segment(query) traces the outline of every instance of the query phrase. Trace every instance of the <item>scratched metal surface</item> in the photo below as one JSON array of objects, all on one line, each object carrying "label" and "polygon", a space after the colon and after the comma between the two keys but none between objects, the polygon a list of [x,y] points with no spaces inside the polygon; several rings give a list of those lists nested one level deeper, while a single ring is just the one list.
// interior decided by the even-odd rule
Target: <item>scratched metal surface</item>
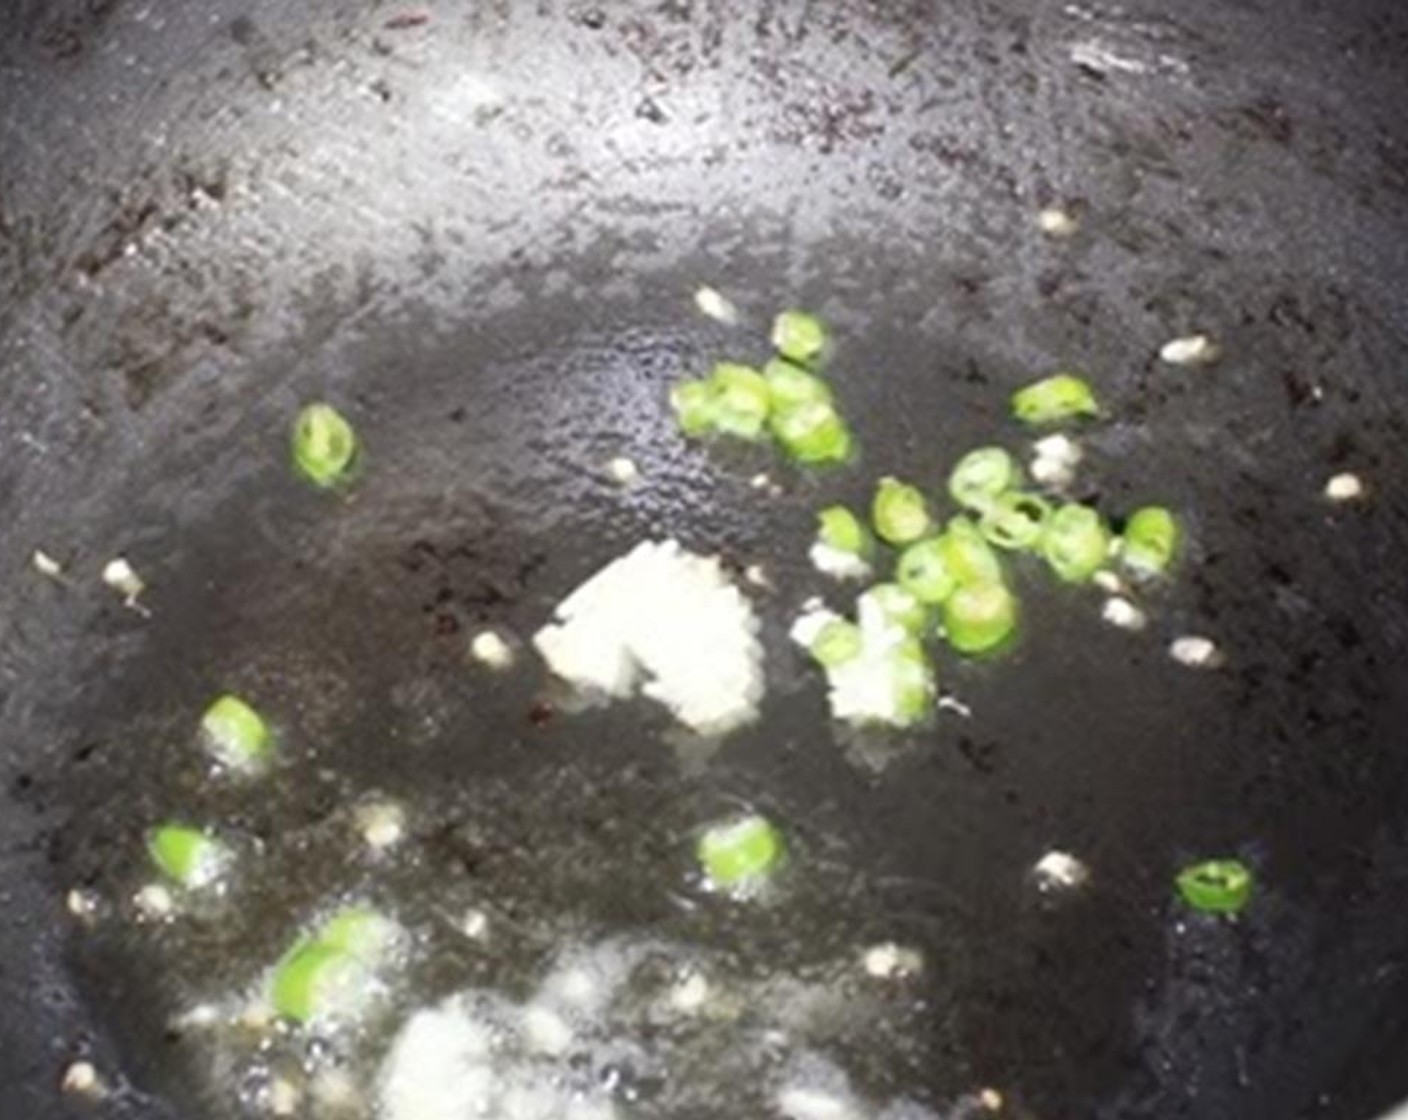
[{"label": "scratched metal surface", "polygon": [[[903,901],[958,937],[930,1088],[939,1100],[985,1079],[1031,1116],[1366,1117],[1403,1094],[1408,1070],[1403,728],[1408,712],[1402,444],[1408,331],[1408,141],[1403,127],[1408,27],[1394,5],[961,3],[444,3],[412,27],[399,6],[267,2],[197,5],[19,0],[0,19],[0,265],[0,673],[4,714],[0,766],[0,1115],[63,1116],[55,1080],[75,1052],[139,1070],[137,1089],[104,1107],[113,1116],[181,1115],[179,1064],[151,1037],[146,993],[128,977],[74,979],[75,943],[60,906],[74,879],[116,883],[141,816],[188,789],[150,764],[140,728],[162,739],[209,682],[241,670],[281,684],[311,730],[342,741],[336,768],[358,788],[395,781],[405,756],[337,723],[335,697],[365,692],[360,721],[384,729],[458,703],[449,639],[484,617],[530,627],[572,581],[648,531],[776,564],[783,598],[806,590],[796,552],[821,494],[857,495],[887,469],[937,478],[954,451],[992,433],[1004,392],[1035,370],[1076,358],[1095,372],[1120,419],[1093,442],[1110,501],[1158,491],[1196,516],[1199,567],[1167,605],[1167,625],[1215,629],[1233,667],[1214,683],[1169,670],[1154,643],[1136,652],[1060,602],[1034,601],[1030,640],[1005,676],[954,673],[978,713],[972,730],[946,727],[878,773],[834,747],[800,666],[782,670],[778,713],[688,780],[690,789],[753,790],[845,837],[858,858],[941,890]],[[688,297],[700,281],[724,287],[757,321],[782,300],[815,305],[837,325],[841,395],[866,441],[862,471],[825,485],[793,481],[776,505],[749,491],[742,468],[680,447],[660,406],[669,380],[723,348],[753,344],[691,319]],[[332,513],[283,478],[284,418],[310,394],[338,399],[369,437],[372,468],[355,504]],[[1177,929],[1166,905],[1169,868],[1206,846],[1244,849],[1274,886],[1238,930]],[[1093,898],[1053,916],[1032,908],[1020,872],[1051,843],[1077,845],[1098,869]],[[1195,324],[1225,338],[1230,356],[1213,374],[1171,377],[1149,355]],[[151,580],[152,623],[120,610],[96,579],[104,560],[120,550]],[[1375,490],[1365,515],[1326,514],[1317,490],[1334,469],[1361,470]],[[626,503],[584,467],[628,447],[649,484]],[[1031,215],[1052,200],[1077,205],[1085,225],[1070,245],[1042,243]],[[480,766],[531,779],[520,724]],[[457,755],[430,748],[419,779],[438,787],[465,775]],[[57,587],[26,571],[36,545],[64,558],[73,582]],[[486,721],[519,719],[524,698],[510,691]]]}]

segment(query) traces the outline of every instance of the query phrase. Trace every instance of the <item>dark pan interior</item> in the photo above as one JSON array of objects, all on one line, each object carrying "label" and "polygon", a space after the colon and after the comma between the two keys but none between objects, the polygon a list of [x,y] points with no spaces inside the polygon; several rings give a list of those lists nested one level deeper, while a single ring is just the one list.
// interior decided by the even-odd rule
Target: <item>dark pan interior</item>
[{"label": "dark pan interior", "polygon": [[[196,805],[256,835],[309,834],[360,792],[380,789],[421,808],[426,872],[605,930],[642,926],[680,934],[637,879],[611,875],[612,857],[667,869],[670,829],[739,797],[770,808],[830,872],[795,904],[801,956],[900,928],[938,962],[922,992],[931,1009],[886,1074],[938,1103],[992,1084],[1029,1116],[1368,1117],[1408,1094],[1407,572],[1403,491],[1408,315],[1408,138],[1402,128],[1408,24],[1394,5],[905,3],[447,4],[427,8],[275,2],[186,6],[13,4],[0,19],[0,547],[8,577],[0,588],[0,1115],[63,1116],[59,1073],[79,1053],[131,1080],[112,1116],[216,1116],[186,1042],[163,1031],[178,977],[65,919],[63,893],[79,882],[111,896],[128,888],[152,816]],[[1090,496],[1112,512],[1150,498],[1190,512],[1190,559],[1142,637],[1101,626],[1097,600],[1026,578],[1026,636],[1010,661],[940,670],[975,715],[909,738],[844,740],[825,721],[820,684],[785,643],[785,624],[818,582],[804,560],[814,509],[835,498],[859,503],[886,472],[937,485],[961,450],[1012,432],[1004,400],[1033,374],[1070,362],[1090,370],[1114,417],[1088,437]],[[667,536],[770,570],[777,589],[762,599],[771,688],[761,721],[706,758],[676,742],[644,706],[536,720],[541,668],[491,681],[465,663],[465,637],[485,621],[528,634],[579,579],[644,536]],[[835,325],[837,393],[863,444],[858,468],[802,477],[761,456],[685,446],[664,405],[668,384],[725,353],[760,358],[770,312],[798,302]],[[206,790],[184,730],[209,694],[227,686],[267,695],[303,749],[267,800]],[[348,499],[317,495],[288,477],[285,427],[300,402],[320,396],[343,407],[366,439],[366,470]],[[1240,923],[1179,923],[1168,881],[1185,860],[1223,850],[1255,862],[1265,890]],[[1058,907],[1039,904],[1025,870],[1052,845],[1079,851],[1096,872],[1090,891]],[[1170,370],[1152,357],[1161,343],[1196,326],[1222,338],[1227,355],[1210,370]],[[472,816],[536,857],[472,865],[445,838]],[[1215,634],[1230,660],[1222,673],[1190,674],[1165,656],[1167,638],[1189,630]],[[293,871],[230,936],[260,937],[266,911],[305,906],[326,883]],[[97,575],[120,552],[148,579],[150,619],[124,609]],[[706,323],[690,302],[703,283],[724,289],[746,314],[738,330]],[[1055,200],[1075,206],[1084,224],[1070,243],[1042,240],[1032,216]],[[1368,503],[1332,510],[1320,489],[1340,469],[1369,481]],[[600,470],[622,452],[640,464],[643,484],[622,492]],[[28,570],[36,546],[68,562],[67,584]],[[579,839],[591,858],[541,879]],[[775,474],[780,496],[748,484],[760,468]]]}]

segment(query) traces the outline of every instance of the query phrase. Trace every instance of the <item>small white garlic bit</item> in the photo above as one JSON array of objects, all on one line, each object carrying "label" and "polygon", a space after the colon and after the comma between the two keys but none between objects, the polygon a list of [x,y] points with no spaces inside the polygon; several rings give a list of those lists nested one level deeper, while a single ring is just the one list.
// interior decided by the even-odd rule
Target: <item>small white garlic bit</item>
[{"label": "small white garlic bit", "polygon": [[513,665],[515,658],[513,647],[500,635],[492,630],[484,630],[475,636],[470,645],[471,656],[488,667],[497,671],[506,670]]},{"label": "small white garlic bit", "polygon": [[1058,206],[1051,206],[1042,209],[1037,216],[1037,226],[1043,234],[1054,239],[1071,238],[1079,229],[1079,221],[1070,211]]},{"label": "small white garlic bit", "polygon": [[713,287],[703,286],[696,291],[694,301],[697,309],[705,316],[718,322],[731,325],[738,321],[738,313],[734,304]]},{"label": "small white garlic bit", "polygon": [[640,470],[634,461],[624,456],[614,458],[607,463],[606,472],[609,478],[622,487],[628,487],[640,480]]},{"label": "small white garlic bit", "polygon": [[1325,497],[1332,502],[1345,503],[1360,500],[1366,492],[1363,482],[1356,474],[1344,472],[1334,476],[1327,481],[1324,490]]},{"label": "small white garlic bit", "polygon": [[1175,639],[1170,645],[1169,654],[1175,661],[1192,668],[1206,669],[1219,667],[1224,660],[1220,650],[1210,638],[1194,635],[1187,635]]},{"label": "small white garlic bit", "polygon": [[1218,347],[1210,337],[1204,334],[1196,334],[1171,340],[1163,345],[1159,352],[1160,359],[1167,364],[1186,366],[1205,364],[1215,360],[1218,355]]},{"label": "small white garlic bit", "polygon": [[1120,629],[1135,631],[1143,630],[1147,624],[1147,617],[1144,612],[1129,600],[1118,595],[1105,601],[1102,610],[1102,620]]},{"label": "small white garlic bit", "polygon": [[1090,870],[1084,863],[1074,856],[1064,851],[1052,850],[1043,855],[1033,867],[1032,874],[1038,889],[1045,893],[1074,889],[1084,886],[1090,880]]},{"label": "small white garlic bit", "polygon": [[106,563],[102,573],[102,579],[105,584],[123,597],[125,606],[145,615],[149,613],[139,601],[139,597],[146,588],[146,584],[136,572],[125,557],[119,556]]}]

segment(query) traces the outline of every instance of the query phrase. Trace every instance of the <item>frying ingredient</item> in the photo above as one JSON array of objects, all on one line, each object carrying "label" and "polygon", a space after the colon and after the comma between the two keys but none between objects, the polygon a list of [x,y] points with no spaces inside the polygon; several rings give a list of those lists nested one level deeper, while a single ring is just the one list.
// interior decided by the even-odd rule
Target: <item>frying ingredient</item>
[{"label": "frying ingredient", "polygon": [[107,1087],[91,1062],[78,1060],[66,1068],[61,1078],[60,1087],[63,1092],[91,1100],[98,1100],[107,1095]]},{"label": "frying ingredient", "polygon": [[700,837],[696,847],[696,856],[708,887],[742,897],[755,894],[778,867],[785,855],[785,845],[780,831],[762,815],[753,814],[712,826]]},{"label": "frying ingredient", "polygon": [[705,380],[688,380],[672,386],[670,397],[670,403],[681,431],[688,437],[697,438],[710,434],[715,428],[715,387]]},{"label": "frying ingredient", "polygon": [[818,631],[809,648],[814,659],[825,668],[833,668],[859,656],[863,647],[863,636],[859,626],[844,618],[836,617],[825,623]]},{"label": "frying ingredient", "polygon": [[1051,515],[1051,506],[1038,495],[1015,491],[1010,491],[996,497],[983,512],[978,526],[983,537],[992,544],[1008,550],[1022,550],[1032,548],[1041,540]]},{"label": "frying ingredient", "polygon": [[1054,238],[1067,238],[1074,235],[1079,229],[1079,222],[1071,213],[1064,209],[1055,206],[1042,209],[1037,216],[1038,227],[1044,235]]},{"label": "frying ingredient", "polygon": [[397,845],[404,839],[406,828],[406,812],[398,803],[385,801],[373,801],[358,807],[354,815],[356,827],[369,848],[378,852],[385,851]]},{"label": "frying ingredient", "polygon": [[162,884],[150,884],[141,888],[133,897],[133,904],[140,919],[148,921],[163,921],[171,917],[175,910],[175,900],[170,890]]},{"label": "frying ingredient", "polygon": [[873,570],[867,558],[873,549],[873,544],[867,531],[860,521],[851,511],[841,506],[831,506],[818,513],[818,534],[809,554],[812,563],[822,573],[841,579],[867,579]]},{"label": "frying ingredient", "polygon": [[1171,340],[1163,345],[1159,352],[1160,360],[1168,364],[1187,366],[1209,363],[1218,357],[1218,348],[1211,338],[1203,334],[1197,334]]},{"label": "frying ingredient", "polygon": [[501,671],[512,667],[515,660],[514,648],[499,634],[492,630],[484,630],[475,635],[470,644],[471,655],[479,662],[496,671]]},{"label": "frying ingredient", "polygon": [[102,579],[105,584],[124,597],[124,606],[139,611],[143,610],[138,600],[146,586],[144,582],[124,557],[119,556],[108,562],[102,571]]},{"label": "frying ingredient", "polygon": [[307,406],[299,413],[294,423],[291,437],[293,461],[296,469],[317,486],[326,488],[336,485],[346,477],[354,465],[359,450],[357,437],[351,425],[335,408],[325,403],[315,403]]},{"label": "frying ingredient", "polygon": [[1187,905],[1200,912],[1215,914],[1234,914],[1242,910],[1250,900],[1253,889],[1253,877],[1249,868],[1237,859],[1215,859],[1189,866],[1177,875],[1176,884],[1179,894]]},{"label": "frying ingredient", "polygon": [[811,403],[833,404],[833,397],[830,387],[819,377],[791,361],[782,359],[772,359],[764,367],[763,374],[772,394],[772,406],[778,410],[785,410]]},{"label": "frying ingredient", "polygon": [[1179,539],[1178,525],[1171,513],[1162,507],[1145,507],[1136,511],[1128,518],[1119,543],[1119,554],[1122,564],[1136,576],[1147,578],[1163,574],[1172,563]]},{"label": "frying ingredient", "polygon": [[616,483],[624,488],[639,482],[640,472],[634,461],[626,457],[616,457],[609,461],[606,466],[607,475]]},{"label": "frying ingredient", "polygon": [[1054,891],[1075,889],[1086,885],[1090,878],[1090,870],[1084,863],[1069,853],[1053,849],[1041,857],[1033,867],[1032,875],[1038,890],[1049,893]]},{"label": "frying ingredient", "polygon": [[[933,672],[920,644],[907,627],[922,630],[928,615],[922,604],[897,585],[880,585],[861,596],[857,605],[861,643],[859,652],[838,662],[824,666],[829,687],[829,703],[833,718],[856,725],[880,724],[906,728],[924,718],[931,705],[935,689]],[[812,652],[819,637],[837,622],[852,625],[820,605],[808,607],[792,626],[791,637],[797,643]]]},{"label": "frying ingredient", "polygon": [[1043,486],[1058,490],[1069,486],[1074,479],[1076,468],[1084,457],[1080,445],[1065,435],[1059,433],[1039,439],[1033,446],[1034,456],[1029,467],[1029,472],[1033,480]]},{"label": "frying ingredient", "polygon": [[862,958],[862,967],[870,977],[887,980],[916,975],[923,970],[923,956],[918,950],[900,946],[891,941],[870,947],[864,952]]},{"label": "frying ingredient", "polygon": [[273,744],[270,730],[260,715],[247,703],[236,695],[226,694],[213,702],[202,717],[201,730],[205,747],[218,763],[236,772],[255,773],[265,768],[271,759]]},{"label": "frying ingredient", "polygon": [[879,537],[892,544],[901,545],[916,541],[928,533],[932,524],[924,497],[918,488],[891,477],[885,477],[880,480],[872,507],[872,522]]},{"label": "frying ingredient", "polygon": [[939,539],[941,551],[947,568],[960,586],[976,586],[1002,582],[1003,576],[1001,564],[996,553],[973,521],[961,515],[951,519]]},{"label": "frying ingredient", "polygon": [[1188,635],[1177,638],[1170,644],[1169,651],[1171,657],[1183,665],[1194,668],[1215,668],[1221,665],[1223,660],[1220,650],[1212,640],[1202,636]]},{"label": "frying ingredient", "polygon": [[1116,596],[1107,599],[1102,608],[1102,620],[1122,630],[1137,631],[1144,629],[1147,624],[1147,617],[1143,611],[1126,598]]},{"label": "frying ingredient", "polygon": [[1068,503],[1056,510],[1049,519],[1040,541],[1041,552],[1056,575],[1066,582],[1077,583],[1087,582],[1102,568],[1109,554],[1110,538],[1108,531],[1098,512],[1086,506]]},{"label": "frying ingredient", "polygon": [[774,320],[770,338],[774,346],[782,356],[792,361],[807,365],[813,364],[823,356],[828,344],[828,332],[818,317],[795,309],[781,312]]},{"label": "frying ingredient", "polygon": [[91,924],[95,922],[101,910],[101,900],[95,892],[89,889],[73,888],[66,894],[65,905],[71,916],[86,924]]},{"label": "frying ingredient", "polygon": [[724,296],[714,288],[705,286],[698,289],[695,294],[694,302],[701,314],[716,321],[729,325],[736,323],[738,319],[737,308]]},{"label": "frying ingredient", "polygon": [[900,586],[924,604],[935,605],[943,603],[958,585],[958,580],[950,569],[945,554],[945,548],[941,538],[930,538],[910,545],[899,556],[896,565],[896,579]]},{"label": "frying ingredient", "polygon": [[147,837],[147,848],[153,864],[168,878],[189,890],[199,890],[211,886],[223,876],[233,861],[233,854],[223,842],[197,828],[177,823],[167,823],[153,830]]},{"label": "frying ingredient", "polygon": [[930,614],[923,601],[906,588],[896,583],[876,584],[857,599],[857,617],[863,630],[879,634],[892,626],[911,636],[917,637],[922,635],[930,619]]},{"label": "frying ingredient", "polygon": [[797,461],[806,464],[836,463],[845,461],[850,456],[853,442],[850,432],[844,421],[829,402],[816,400],[790,407],[774,413],[770,423],[772,433],[782,447]]},{"label": "frying ingredient", "polygon": [[60,579],[63,572],[63,568],[60,562],[52,557],[41,549],[36,549],[32,555],[32,565],[37,572],[49,578]]},{"label": "frying ingredient", "polygon": [[737,363],[723,362],[716,364],[707,383],[713,387],[712,427],[720,433],[748,440],[757,440],[764,434],[771,405],[771,396],[769,388],[761,373],[751,367]]},{"label": "frying ingredient", "polygon": [[952,470],[948,483],[949,493],[960,506],[981,513],[1001,494],[1020,483],[1021,471],[1013,458],[1005,449],[993,446],[976,449],[963,456]]},{"label": "frying ingredient", "polygon": [[1363,497],[1365,493],[1365,488],[1361,479],[1356,474],[1346,472],[1335,475],[1327,481],[1324,491],[1326,498],[1334,502],[1346,502],[1355,501]]},{"label": "frying ingredient", "polygon": [[299,939],[275,967],[269,983],[270,1002],[280,1016],[301,1024],[357,1018],[378,994],[379,975],[404,935],[396,924],[370,909],[354,907],[338,911],[313,934]]},{"label": "frying ingredient", "polygon": [[999,649],[1014,635],[1017,627],[1017,601],[1002,583],[962,585],[943,604],[943,630],[948,643],[958,652],[971,655],[987,653]]},{"label": "frying ingredient", "polygon": [[554,673],[583,690],[621,699],[637,690],[668,707],[679,721],[705,735],[723,734],[755,718],[764,689],[759,623],[747,599],[730,583],[717,559],[692,555],[673,541],[645,542],[606,566],[570,594],[557,608],[554,622],[542,628],[532,640]]},{"label": "frying ingredient", "polygon": [[1011,399],[1011,408],[1016,419],[1030,425],[1049,425],[1072,419],[1098,416],[1100,409],[1094,392],[1086,380],[1074,374],[1060,373],[1036,382],[1014,393]]}]

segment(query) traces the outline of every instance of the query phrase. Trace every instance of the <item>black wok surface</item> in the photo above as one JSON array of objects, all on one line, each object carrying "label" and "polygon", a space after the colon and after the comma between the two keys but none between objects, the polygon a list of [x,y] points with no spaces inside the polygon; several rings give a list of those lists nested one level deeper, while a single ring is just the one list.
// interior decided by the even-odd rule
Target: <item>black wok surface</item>
[{"label": "black wok surface", "polygon": [[[0,751],[0,1116],[66,1116],[56,1083],[77,1054],[131,1083],[103,1112],[132,1117],[219,1115],[185,1040],[164,1037],[175,995],[144,959],[74,928],[62,899],[79,882],[115,899],[131,884],[146,823],[190,805],[268,836],[315,826],[361,790],[389,790],[450,827],[530,789],[504,841],[529,848],[545,834],[534,811],[619,830],[589,852],[656,851],[668,823],[735,796],[765,805],[861,884],[838,905],[799,900],[820,941],[902,928],[940,962],[924,982],[932,1013],[888,1075],[936,1104],[992,1084],[1026,1117],[1369,1117],[1408,1094],[1408,815],[1404,416],[1408,351],[1408,19],[1395,4],[758,3],[156,4],[11,3],[0,20]],[[859,502],[885,472],[936,484],[960,451],[1010,431],[1005,395],[1036,374],[1071,362],[1090,370],[1114,417],[1089,435],[1091,495],[1112,512],[1152,498],[1189,512],[1190,557],[1145,637],[1101,627],[1095,600],[1027,579],[1025,640],[1010,662],[939,669],[975,713],[905,740],[845,742],[825,722],[820,684],[785,646],[786,621],[818,583],[804,561],[813,510],[833,497]],[[540,668],[492,683],[464,665],[464,637],[483,621],[531,632],[570,586],[647,534],[770,566],[778,590],[763,601],[772,691],[761,721],[706,758],[672,748],[663,719],[641,706],[534,723]],[[683,445],[663,404],[669,382],[724,353],[760,357],[767,316],[791,302],[818,309],[836,327],[836,390],[864,448],[854,470],[801,478],[762,457]],[[184,735],[205,699],[226,686],[257,691],[306,748],[267,801],[208,793]],[[320,396],[344,408],[367,441],[367,472],[346,502],[310,492],[287,476],[285,426],[300,402]],[[1265,889],[1239,923],[1179,922],[1168,884],[1182,862],[1225,851],[1256,864]],[[602,928],[665,920],[640,895],[588,871],[564,878],[555,904]],[[1055,908],[1038,904],[1024,873],[1052,845],[1080,852],[1096,874],[1090,892]],[[1210,370],[1173,371],[1153,359],[1160,343],[1196,328],[1216,334],[1226,355]],[[1168,637],[1210,632],[1229,655],[1224,672],[1192,674],[1165,657]],[[150,619],[124,609],[98,573],[119,552],[148,580]],[[717,285],[746,311],[739,331],[701,321],[690,301],[700,283]],[[1083,215],[1074,240],[1043,240],[1032,217],[1053,201]],[[1339,469],[1368,480],[1368,503],[1330,509],[1320,488]],[[623,495],[599,470],[621,452],[640,464],[645,482]],[[296,908],[318,884],[294,873],[265,902]],[[35,547],[67,561],[66,584],[29,570]],[[486,889],[520,886],[532,864],[484,872]],[[748,485],[757,469],[773,470],[781,497]]]}]

